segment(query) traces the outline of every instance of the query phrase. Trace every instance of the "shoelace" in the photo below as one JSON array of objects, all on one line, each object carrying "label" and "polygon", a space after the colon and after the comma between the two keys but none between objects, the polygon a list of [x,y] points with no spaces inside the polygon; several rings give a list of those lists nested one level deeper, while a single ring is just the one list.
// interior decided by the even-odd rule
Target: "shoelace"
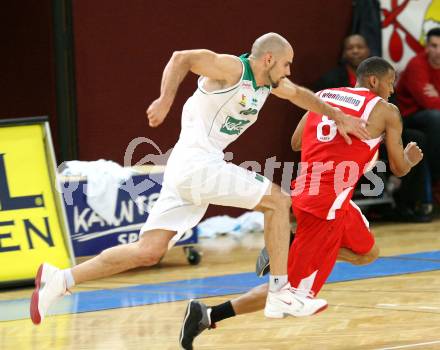
[{"label": "shoelace", "polygon": [[307,298],[312,298],[312,300],[315,296],[315,294],[312,290],[300,289],[292,287],[290,287],[289,290],[295,294],[299,295],[299,296]]}]

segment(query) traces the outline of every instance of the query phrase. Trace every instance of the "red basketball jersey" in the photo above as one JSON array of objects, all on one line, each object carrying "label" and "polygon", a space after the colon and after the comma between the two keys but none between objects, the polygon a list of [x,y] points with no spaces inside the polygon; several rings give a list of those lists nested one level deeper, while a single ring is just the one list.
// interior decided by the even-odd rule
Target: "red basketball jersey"
[{"label": "red basketball jersey", "polygon": [[[309,112],[302,136],[302,150],[300,170],[300,174],[292,183],[292,200],[293,206],[321,218],[331,220],[341,211],[345,211],[350,200],[357,182],[378,151],[382,136],[372,140],[363,141],[351,136],[352,144],[348,145],[338,132],[335,123],[325,115]],[[317,95],[323,100],[350,115],[367,120],[374,106],[382,99],[365,88],[334,88],[320,91]]]}]

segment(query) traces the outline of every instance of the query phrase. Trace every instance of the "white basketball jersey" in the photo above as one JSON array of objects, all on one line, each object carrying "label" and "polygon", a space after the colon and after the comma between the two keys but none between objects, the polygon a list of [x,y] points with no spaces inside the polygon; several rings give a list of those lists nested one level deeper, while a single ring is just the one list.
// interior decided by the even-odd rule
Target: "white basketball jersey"
[{"label": "white basketball jersey", "polygon": [[238,83],[227,89],[209,92],[203,88],[205,77],[200,77],[198,81],[198,88],[192,96],[188,99],[183,108],[182,119],[182,128],[177,147],[181,147],[201,150],[218,155],[232,142],[236,140],[248,128],[257,120],[258,114],[271,91],[271,86],[257,87],[247,54],[239,57],[243,67],[242,75]]}]

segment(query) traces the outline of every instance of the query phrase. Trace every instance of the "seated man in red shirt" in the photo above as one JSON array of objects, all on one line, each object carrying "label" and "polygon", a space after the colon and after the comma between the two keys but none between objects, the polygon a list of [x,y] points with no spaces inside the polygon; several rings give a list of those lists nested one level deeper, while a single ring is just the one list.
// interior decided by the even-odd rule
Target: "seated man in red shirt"
[{"label": "seated man in red shirt", "polygon": [[433,183],[439,182],[440,178],[440,162],[437,160],[440,153],[440,50],[440,27],[429,30],[427,34],[426,47],[425,51],[418,54],[410,60],[405,69],[401,74],[396,90],[398,105],[403,116],[404,127],[420,130],[426,135],[427,141],[427,147],[424,149],[430,169]]}]

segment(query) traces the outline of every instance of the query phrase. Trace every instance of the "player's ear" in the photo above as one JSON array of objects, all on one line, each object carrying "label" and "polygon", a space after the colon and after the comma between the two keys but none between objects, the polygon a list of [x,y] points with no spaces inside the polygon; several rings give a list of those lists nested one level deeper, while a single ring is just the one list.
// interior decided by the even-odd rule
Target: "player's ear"
[{"label": "player's ear", "polygon": [[266,66],[270,66],[272,64],[273,60],[274,60],[273,55],[271,52],[267,52],[264,57],[264,62]]},{"label": "player's ear", "polygon": [[378,87],[379,83],[379,79],[374,75],[370,75],[368,78],[369,84],[372,89],[376,89]]}]

